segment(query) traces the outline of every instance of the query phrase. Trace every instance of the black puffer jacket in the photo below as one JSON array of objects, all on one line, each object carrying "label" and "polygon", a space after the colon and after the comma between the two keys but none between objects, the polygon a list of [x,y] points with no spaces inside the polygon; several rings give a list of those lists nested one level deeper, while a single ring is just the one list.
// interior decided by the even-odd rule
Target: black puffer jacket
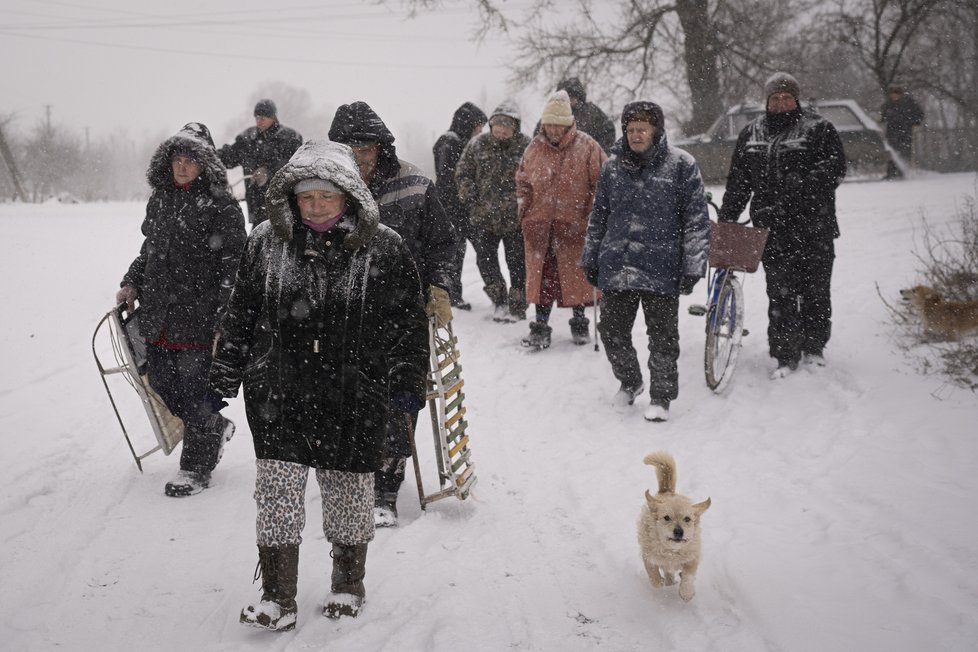
[{"label": "black puffer jacket", "polygon": [[[269,221],[253,229],[237,277],[211,371],[211,385],[222,396],[234,396],[242,383],[257,458],[282,460],[319,468],[362,473],[379,469],[385,443],[390,395],[409,394],[422,400],[427,369],[428,322],[424,312],[418,275],[408,249],[395,232],[378,224],[378,208],[362,181],[349,148],[335,143],[307,142],[273,178],[268,189]],[[350,196],[347,216],[323,234],[303,226],[292,190],[298,181],[314,177],[331,181]]]},{"label": "black puffer jacket", "polygon": [[345,144],[375,142],[381,145],[376,174],[368,186],[380,209],[380,222],[396,231],[404,240],[413,254],[425,291],[431,284],[447,290],[451,287],[456,231],[450,222],[438,197],[434,183],[415,166],[397,158],[393,135],[377,114],[366,103],[358,101],[338,108],[329,131],[329,140]]},{"label": "black puffer jacket", "polygon": [[[228,185],[226,170],[215,152],[209,131],[200,123],[189,123],[175,135],[162,143],[152,157],[146,177],[153,189],[141,229],[145,238],[139,254],[130,266],[120,285],[135,287],[141,306],[140,335],[155,342],[164,331],[170,342],[206,344],[213,340],[218,312],[230,294],[238,261],[246,239],[243,214]],[[202,166],[202,172],[187,190],[176,187],[170,161],[177,150],[188,151]]]},{"label": "black puffer jacket", "polygon": [[756,226],[770,228],[768,248],[776,248],[783,243],[833,239],[839,236],[835,205],[835,191],[846,173],[846,159],[841,141],[834,126],[815,112],[797,109],[788,113],[763,115],[751,122],[740,133],[732,159],[719,219],[722,223],[736,221],[750,200],[752,221]]},{"label": "black puffer jacket", "polygon": [[461,237],[468,237],[469,215],[459,198],[455,177],[456,166],[474,129],[481,124],[485,124],[488,119],[483,111],[468,101],[456,110],[450,129],[439,137],[433,147],[437,192],[446,214]]}]

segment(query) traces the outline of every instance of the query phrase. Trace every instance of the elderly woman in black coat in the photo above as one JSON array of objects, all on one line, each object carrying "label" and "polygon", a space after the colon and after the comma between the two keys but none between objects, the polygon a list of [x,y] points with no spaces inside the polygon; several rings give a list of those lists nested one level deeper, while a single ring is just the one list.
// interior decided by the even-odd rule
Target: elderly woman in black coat
[{"label": "elderly woman in black coat", "polygon": [[295,628],[298,552],[304,520],[304,491],[309,468],[315,469],[322,496],[324,534],[332,544],[333,567],[331,592],[322,607],[326,617],[357,616],[365,594],[363,582],[367,544],[373,537],[373,480],[383,458],[388,419],[404,419],[403,408],[422,404],[427,366],[427,325],[419,277],[410,252],[395,232],[379,224],[378,207],[361,178],[350,148],[336,143],[312,141],[303,145],[271,181],[267,195],[269,221],[254,228],[242,259],[211,369],[211,385],[221,396],[234,396],[242,383],[257,460],[257,539],[263,586],[261,601],[242,610],[240,621],[275,631]]}]

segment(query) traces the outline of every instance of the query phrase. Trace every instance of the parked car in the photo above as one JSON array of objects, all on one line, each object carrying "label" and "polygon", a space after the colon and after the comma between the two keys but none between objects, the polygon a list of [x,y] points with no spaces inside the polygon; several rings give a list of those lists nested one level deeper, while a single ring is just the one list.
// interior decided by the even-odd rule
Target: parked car
[{"label": "parked car", "polygon": [[[822,100],[814,105],[803,101],[802,106],[811,106],[834,125],[839,133],[847,158],[850,175],[854,177],[884,173],[891,157],[881,129],[854,100]],[[744,126],[763,113],[765,109],[763,105],[740,104],[730,108],[704,133],[672,143],[693,155],[698,163],[706,183],[723,183],[726,179],[737,138]]]}]

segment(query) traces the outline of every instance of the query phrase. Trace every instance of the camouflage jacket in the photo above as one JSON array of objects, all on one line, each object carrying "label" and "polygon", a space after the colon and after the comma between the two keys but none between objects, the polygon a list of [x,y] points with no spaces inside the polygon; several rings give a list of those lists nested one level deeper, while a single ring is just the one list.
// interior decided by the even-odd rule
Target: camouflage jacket
[{"label": "camouflage jacket", "polygon": [[483,134],[471,140],[463,152],[455,171],[455,176],[459,197],[468,210],[471,224],[495,234],[502,234],[520,231],[517,209],[515,175],[524,151],[530,142],[529,137],[519,131],[507,142],[493,137],[490,133]]}]

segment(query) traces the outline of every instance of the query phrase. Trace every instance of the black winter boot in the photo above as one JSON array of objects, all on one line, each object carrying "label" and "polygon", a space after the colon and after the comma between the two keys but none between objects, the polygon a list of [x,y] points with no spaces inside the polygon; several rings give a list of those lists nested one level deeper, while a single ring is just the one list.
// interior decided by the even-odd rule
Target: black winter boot
[{"label": "black winter boot", "polygon": [[508,293],[508,302],[509,314],[513,321],[520,321],[526,319],[526,315],[527,305],[525,299],[525,294],[523,288],[511,287]]},{"label": "black winter boot", "polygon": [[505,284],[492,284],[484,286],[484,290],[494,305],[494,309],[493,320],[499,322],[506,322],[510,321],[509,310],[507,303],[507,290]]},{"label": "black winter boot", "polygon": [[297,606],[295,600],[297,592],[298,554],[299,546],[295,544],[278,546],[259,546],[259,573],[262,580],[263,593],[260,602],[256,605],[250,605],[241,611],[239,622],[247,625],[275,631],[286,631],[294,629],[297,616]]},{"label": "black winter boot", "polygon": [[331,552],[333,563],[331,579],[331,591],[324,602],[323,609],[324,616],[335,619],[344,616],[356,617],[365,601],[365,588],[363,582],[365,575],[365,563],[368,543],[345,545],[334,543]]},{"label": "black winter boot", "polygon": [[396,527],[398,523],[398,517],[396,505],[399,489],[405,477],[406,458],[400,457],[384,459],[381,469],[374,474],[375,483],[374,498],[374,521],[375,527]]},{"label": "black winter boot", "polygon": [[530,334],[521,340],[522,346],[538,350],[549,348],[551,341],[551,335],[552,329],[545,322],[533,321],[529,323]]},{"label": "black winter boot", "polygon": [[589,320],[585,317],[574,316],[569,321],[573,343],[577,345],[582,345],[586,344],[590,341],[589,328]]}]

